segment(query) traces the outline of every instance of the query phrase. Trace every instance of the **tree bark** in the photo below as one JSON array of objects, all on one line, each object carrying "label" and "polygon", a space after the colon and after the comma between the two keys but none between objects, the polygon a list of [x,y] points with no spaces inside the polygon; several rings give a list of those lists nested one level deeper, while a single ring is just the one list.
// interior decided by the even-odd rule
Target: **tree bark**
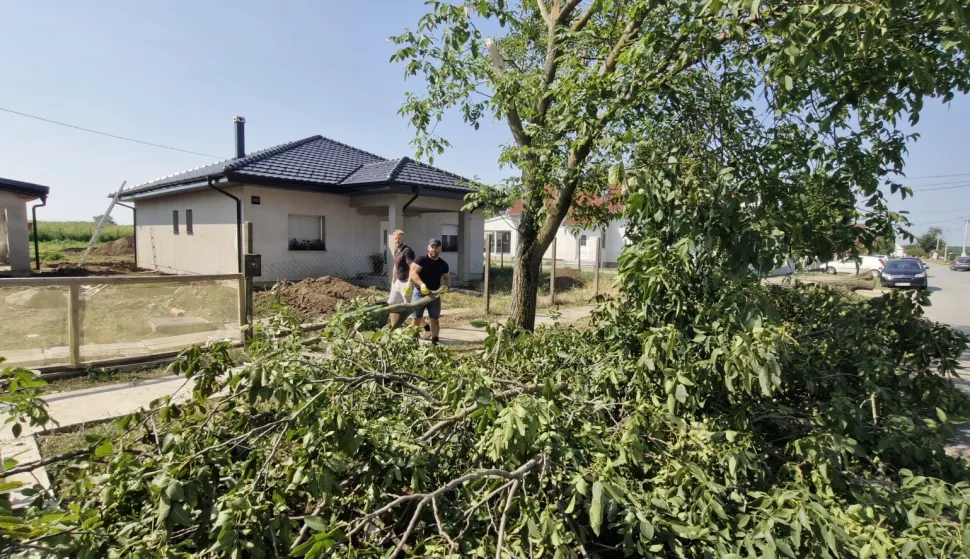
[{"label": "tree bark", "polygon": [[538,232],[533,224],[534,216],[528,215],[530,208],[524,206],[519,231],[519,236],[516,252],[516,259],[513,270],[513,277],[510,308],[510,317],[516,327],[522,328],[530,331],[534,330],[537,302],[538,289],[541,277],[541,261],[547,246],[543,246],[538,237]]}]

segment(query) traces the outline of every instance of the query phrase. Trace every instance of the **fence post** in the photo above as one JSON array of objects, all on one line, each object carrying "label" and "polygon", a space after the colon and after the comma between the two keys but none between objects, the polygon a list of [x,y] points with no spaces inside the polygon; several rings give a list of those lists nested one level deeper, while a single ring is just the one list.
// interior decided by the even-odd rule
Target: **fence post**
[{"label": "fence post", "polygon": [[556,273],[557,242],[556,238],[554,238],[551,245],[551,257],[550,280],[550,304],[555,306],[555,271]]},{"label": "fence post", "polygon": [[[244,269],[243,283],[244,299],[244,317],[241,321],[241,325],[251,325],[254,312],[253,307],[253,278],[247,269]],[[247,220],[244,224],[244,254],[249,255],[253,254],[253,223]],[[245,341],[251,337],[251,329],[248,329],[245,334]]]},{"label": "fence post", "polygon": [[596,241],[596,245],[594,267],[594,298],[599,296],[599,282],[601,262],[601,239],[597,238]]},{"label": "fence post", "polygon": [[485,315],[488,315],[490,310],[490,279],[491,257],[491,243],[493,239],[493,234],[489,233],[486,236],[486,246],[488,247],[485,258],[484,283]]},{"label": "fence post", "polygon": [[80,323],[80,308],[79,285],[73,283],[68,286],[69,292],[68,304],[69,322],[69,362],[72,367],[77,367],[80,362],[80,344],[81,340]]}]

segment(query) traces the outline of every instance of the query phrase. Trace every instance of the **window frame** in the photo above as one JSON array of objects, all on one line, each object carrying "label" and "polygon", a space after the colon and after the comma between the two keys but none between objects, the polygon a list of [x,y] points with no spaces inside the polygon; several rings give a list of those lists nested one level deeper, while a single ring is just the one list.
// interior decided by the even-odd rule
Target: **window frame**
[{"label": "window frame", "polygon": [[193,216],[193,209],[185,209],[185,230],[187,235],[194,235]]},{"label": "window frame", "polygon": [[173,232],[174,235],[180,235],[179,210],[174,209],[172,218]]},{"label": "window frame", "polygon": [[[295,252],[327,252],[326,229],[326,215],[304,214],[287,214],[288,225],[287,238],[287,250]],[[316,240],[302,239],[298,239],[290,236],[290,220],[292,217],[305,218],[314,218],[318,220],[320,237]]]},{"label": "window frame", "polygon": [[[459,249],[458,235],[446,234],[441,234],[441,240],[442,244],[441,251],[443,253],[457,253]],[[448,240],[453,238],[453,243]]]}]

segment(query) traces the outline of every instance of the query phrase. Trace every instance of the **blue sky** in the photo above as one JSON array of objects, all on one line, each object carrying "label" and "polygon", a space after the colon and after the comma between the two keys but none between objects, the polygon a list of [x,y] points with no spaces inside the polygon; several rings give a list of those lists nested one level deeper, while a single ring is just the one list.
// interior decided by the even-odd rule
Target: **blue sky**
[{"label": "blue sky", "polygon": [[[425,9],[420,0],[298,2],[214,1],[64,2],[0,0],[5,32],[0,35],[1,107],[146,141],[228,158],[233,150],[232,116],[247,118],[247,149],[255,150],[319,133],[386,157],[409,155],[412,131],[397,113],[406,91],[421,89],[420,81],[405,82],[402,67],[388,61],[395,48],[386,38],[415,23]],[[0,176],[52,186],[49,207],[39,211],[44,220],[86,219],[105,210],[108,195],[124,181],[135,184],[213,161],[207,158],[112,139],[0,112]],[[906,172],[911,177],[968,173],[961,177],[905,181],[914,185],[970,180],[970,126],[970,100],[962,96],[947,106],[929,103],[916,130],[923,138],[911,147]],[[496,165],[500,145],[508,140],[507,128],[497,122],[474,132],[456,117],[438,128],[455,146],[434,162],[443,169],[493,182],[508,175]],[[963,218],[970,217],[970,187],[926,192],[892,207],[913,211],[914,233],[935,225],[945,229],[951,242],[963,242]],[[117,209],[119,221],[130,222],[130,211]]]}]

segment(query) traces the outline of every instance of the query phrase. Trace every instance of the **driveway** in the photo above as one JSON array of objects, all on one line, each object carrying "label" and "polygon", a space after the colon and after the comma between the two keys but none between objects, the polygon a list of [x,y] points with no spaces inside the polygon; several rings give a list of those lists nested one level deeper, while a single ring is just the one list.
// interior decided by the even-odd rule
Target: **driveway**
[{"label": "driveway", "polygon": [[[924,308],[929,319],[948,324],[970,335],[970,272],[957,272],[949,270],[946,266],[930,263],[929,282],[931,293],[931,306]],[[963,430],[953,443],[952,451],[961,453],[966,456],[970,456],[970,424],[965,424]],[[961,373],[962,378],[953,380],[965,392],[970,393],[970,350],[964,352],[962,362],[964,369]]]}]

